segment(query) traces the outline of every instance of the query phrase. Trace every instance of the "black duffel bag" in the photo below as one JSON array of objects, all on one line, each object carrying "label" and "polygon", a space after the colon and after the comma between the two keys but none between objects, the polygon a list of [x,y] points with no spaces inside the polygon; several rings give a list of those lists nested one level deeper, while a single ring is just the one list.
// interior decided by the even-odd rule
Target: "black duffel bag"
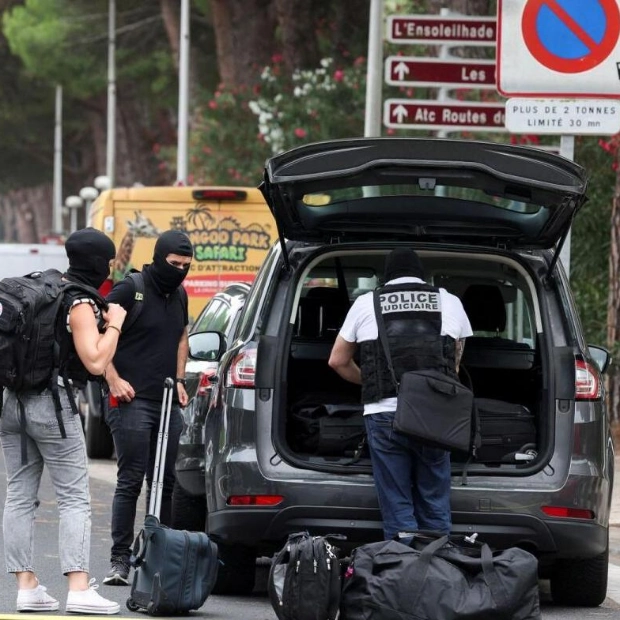
[{"label": "black duffel bag", "polygon": [[311,404],[301,403],[293,408],[290,418],[289,440],[293,448],[298,451],[315,455],[330,456],[350,456],[354,454],[365,438],[365,427],[363,417],[363,407],[359,404]]},{"label": "black duffel bag", "polygon": [[434,539],[414,537],[410,545],[395,540],[372,543],[354,549],[344,579],[339,620],[540,620],[537,558],[526,551],[515,547],[495,553],[485,544],[469,544],[463,537],[445,536]]}]

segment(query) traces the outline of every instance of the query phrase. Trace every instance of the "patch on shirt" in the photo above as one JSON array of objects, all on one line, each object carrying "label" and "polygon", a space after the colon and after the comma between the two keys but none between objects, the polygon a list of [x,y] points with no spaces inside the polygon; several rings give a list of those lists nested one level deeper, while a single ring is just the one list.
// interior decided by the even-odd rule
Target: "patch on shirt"
[{"label": "patch on shirt", "polygon": [[416,311],[441,312],[440,292],[416,291],[404,291],[400,292],[380,294],[381,310],[382,314],[386,314],[398,312]]}]

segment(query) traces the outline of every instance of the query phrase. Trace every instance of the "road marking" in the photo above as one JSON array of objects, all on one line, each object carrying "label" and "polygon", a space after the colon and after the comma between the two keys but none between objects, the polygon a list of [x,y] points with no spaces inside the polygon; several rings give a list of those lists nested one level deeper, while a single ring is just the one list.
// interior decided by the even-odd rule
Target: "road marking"
[{"label": "road marking", "polygon": [[75,620],[81,616],[83,619],[85,616],[90,620],[109,620],[112,618],[120,620],[135,620],[135,617],[130,616],[112,615],[107,615],[97,616],[77,613],[69,615],[60,615],[56,614],[52,615],[44,615],[37,612],[24,612],[17,614],[4,614],[0,613],[0,620],[24,620],[25,617],[30,616],[39,620]]}]

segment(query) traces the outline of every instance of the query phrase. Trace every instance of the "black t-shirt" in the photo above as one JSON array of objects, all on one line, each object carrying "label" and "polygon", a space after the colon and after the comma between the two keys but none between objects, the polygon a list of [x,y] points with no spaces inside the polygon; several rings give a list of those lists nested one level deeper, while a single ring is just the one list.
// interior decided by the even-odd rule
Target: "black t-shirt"
[{"label": "black t-shirt", "polygon": [[147,268],[142,271],[144,282],[144,298],[142,302],[135,302],[135,286],[131,278],[126,278],[116,283],[107,297],[107,301],[117,303],[124,307],[129,313],[134,303],[142,303],[143,307],[135,323],[122,333],[113,362],[120,376],[131,384],[135,391],[136,397],[161,401],[163,392],[164,380],[168,377],[175,378],[177,369],[177,357],[179,342],[188,322],[187,294],[181,286],[171,295],[163,295],[150,277]]}]

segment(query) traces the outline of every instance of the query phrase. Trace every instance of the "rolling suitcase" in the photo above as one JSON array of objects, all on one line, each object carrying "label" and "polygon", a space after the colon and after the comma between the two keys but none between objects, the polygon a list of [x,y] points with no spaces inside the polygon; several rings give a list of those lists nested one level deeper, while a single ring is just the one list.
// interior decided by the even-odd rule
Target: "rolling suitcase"
[{"label": "rolling suitcase", "polygon": [[536,429],[534,416],[527,407],[520,404],[516,404],[493,399],[475,397],[474,401],[479,417],[482,443],[478,449],[476,457],[478,461],[487,463],[498,462],[525,462],[533,460],[536,456]]},{"label": "rolling suitcase", "polygon": [[148,513],[145,518],[144,526],[136,538],[130,561],[135,570],[130,596],[125,604],[130,611],[144,611],[152,616],[180,614],[200,608],[212,590],[216,580],[218,566],[217,547],[205,533],[174,530],[159,523],[164,475],[164,469],[174,385],[173,379],[168,377],[165,381],[153,479]]}]

